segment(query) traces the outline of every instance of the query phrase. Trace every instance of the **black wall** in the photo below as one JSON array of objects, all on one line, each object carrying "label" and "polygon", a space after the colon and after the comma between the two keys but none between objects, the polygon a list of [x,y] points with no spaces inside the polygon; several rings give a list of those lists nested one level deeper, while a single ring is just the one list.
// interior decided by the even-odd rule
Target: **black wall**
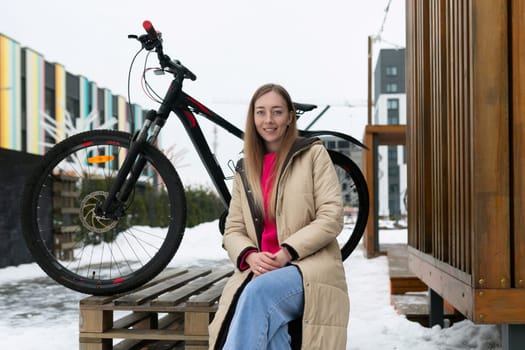
[{"label": "black wall", "polygon": [[20,219],[20,205],[24,182],[35,163],[39,161],[41,157],[27,153],[14,151],[0,148],[0,252],[0,268],[13,265],[32,262],[33,260],[26,246],[24,239],[22,235]]}]

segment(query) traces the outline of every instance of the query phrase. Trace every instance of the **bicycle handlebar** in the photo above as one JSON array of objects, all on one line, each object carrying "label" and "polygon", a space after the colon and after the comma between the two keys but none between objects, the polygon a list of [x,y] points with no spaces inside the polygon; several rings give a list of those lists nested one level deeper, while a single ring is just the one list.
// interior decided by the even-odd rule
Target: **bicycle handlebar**
[{"label": "bicycle handlebar", "polygon": [[156,40],[158,39],[157,32],[154,28],[152,24],[149,20],[145,20],[143,23],[143,27],[146,31],[148,34],[150,40]]},{"label": "bicycle handlebar", "polygon": [[166,69],[176,76],[180,76],[184,79],[196,80],[197,76],[186,67],[178,60],[171,60],[169,56],[164,54],[163,49],[161,32],[157,31],[149,20],[145,20],[143,23],[143,27],[147,34],[138,37],[136,36],[129,36],[130,38],[134,38],[140,41],[145,49],[149,51],[155,50],[157,54],[159,62],[162,68]]}]

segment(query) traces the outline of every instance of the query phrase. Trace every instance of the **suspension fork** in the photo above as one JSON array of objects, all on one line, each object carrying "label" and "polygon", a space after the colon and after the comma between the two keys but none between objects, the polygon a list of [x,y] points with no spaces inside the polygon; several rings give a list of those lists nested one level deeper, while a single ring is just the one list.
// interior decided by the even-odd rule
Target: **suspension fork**
[{"label": "suspension fork", "polygon": [[[158,111],[150,110],[147,115],[144,125],[134,139],[131,140],[131,145],[127,155],[110,189],[107,197],[99,208],[96,209],[97,214],[115,219],[121,217],[124,213],[123,205],[129,198],[138,180],[140,175],[146,164],[146,160],[141,151],[147,143],[154,144],[161,129],[164,125],[168,117],[171,110],[171,106],[178,96],[182,87],[182,77],[176,77],[172,82]],[[153,126],[153,129],[148,139],[149,129]]]},{"label": "suspension fork", "polygon": [[111,186],[107,197],[97,210],[98,214],[115,219],[123,216],[124,210],[121,204],[126,202],[134,188],[141,172],[145,165],[146,161],[141,151],[145,144],[145,140],[141,140],[137,138],[137,139],[131,141],[130,148],[121,167],[118,172],[116,177]]},{"label": "suspension fork", "polygon": [[150,110],[147,115],[143,126],[138,133],[133,136],[129,150],[119,171],[109,190],[107,197],[101,205],[96,208],[97,214],[105,217],[109,217],[116,219],[122,216],[124,212],[122,204],[126,202],[131,194],[146,163],[146,161],[141,151],[147,141],[148,133],[151,126],[156,117],[156,111]]}]

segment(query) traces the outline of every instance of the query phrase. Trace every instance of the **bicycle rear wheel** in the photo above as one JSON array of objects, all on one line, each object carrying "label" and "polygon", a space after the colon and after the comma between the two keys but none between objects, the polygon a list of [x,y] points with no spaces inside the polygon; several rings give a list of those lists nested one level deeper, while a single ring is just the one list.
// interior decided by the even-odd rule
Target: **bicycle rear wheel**
[{"label": "bicycle rear wheel", "polygon": [[358,245],[364,232],[368,218],[369,208],[369,196],[367,184],[362,173],[359,168],[351,159],[340,153],[335,151],[329,150],[329,154],[334,165],[340,182],[343,199],[345,222],[345,228],[338,237],[338,241],[341,249],[342,259],[345,260],[355,249]]},{"label": "bicycle rear wheel", "polygon": [[146,160],[146,164],[132,193],[125,205],[124,214],[118,219],[101,218],[95,214],[95,206],[106,198],[110,187],[129,149],[131,134],[108,130],[95,130],[73,136],[56,145],[45,155],[28,180],[24,190],[21,209],[23,234],[29,249],[36,261],[47,274],[59,283],[78,292],[96,295],[110,295],[130,290],[140,286],[150,280],[163,270],[178,249],[184,233],[186,214],[186,205],[183,186],[171,162],[157,149],[149,144],[145,145],[141,153]]}]

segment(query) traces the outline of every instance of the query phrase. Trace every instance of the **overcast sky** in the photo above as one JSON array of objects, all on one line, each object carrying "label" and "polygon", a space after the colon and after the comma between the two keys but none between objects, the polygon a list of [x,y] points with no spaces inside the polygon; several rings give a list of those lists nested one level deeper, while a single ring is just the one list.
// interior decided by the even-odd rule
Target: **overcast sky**
[{"label": "overcast sky", "polygon": [[[366,120],[367,72],[367,38],[380,32],[389,0],[326,0],[320,1],[298,0],[194,0],[190,1],[130,0],[99,0],[81,1],[59,0],[18,0],[7,3],[0,13],[0,32],[19,42],[24,47],[30,47],[43,55],[47,61],[62,63],[70,73],[82,75],[117,94],[127,96],[127,75],[132,57],[139,48],[138,42],[128,39],[127,34],[142,34],[142,22],[148,18],[163,35],[165,52],[173,58],[179,59],[198,76],[195,82],[188,81],[185,85],[186,92],[243,128],[247,101],[256,88],[265,82],[275,82],[284,85],[296,101],[314,103],[322,107],[327,104],[334,106],[315,126],[321,129],[337,129],[361,139]],[[374,58],[380,48],[405,47],[405,0],[392,0],[379,42],[374,43]],[[178,137],[179,122],[172,119],[164,136],[165,141],[176,139],[175,147],[185,151],[183,177],[185,183],[200,183],[207,180],[201,170],[191,170],[197,162],[191,145],[184,136]],[[149,109],[158,107],[141,93],[139,75],[143,61],[139,61],[133,70],[131,100]],[[226,162],[241,143],[232,143],[230,135],[219,133],[217,140],[220,163]],[[315,115],[304,116],[303,126],[308,125]],[[151,80],[159,79],[167,84],[167,79],[151,76]],[[357,107],[344,107],[349,104]]]}]

